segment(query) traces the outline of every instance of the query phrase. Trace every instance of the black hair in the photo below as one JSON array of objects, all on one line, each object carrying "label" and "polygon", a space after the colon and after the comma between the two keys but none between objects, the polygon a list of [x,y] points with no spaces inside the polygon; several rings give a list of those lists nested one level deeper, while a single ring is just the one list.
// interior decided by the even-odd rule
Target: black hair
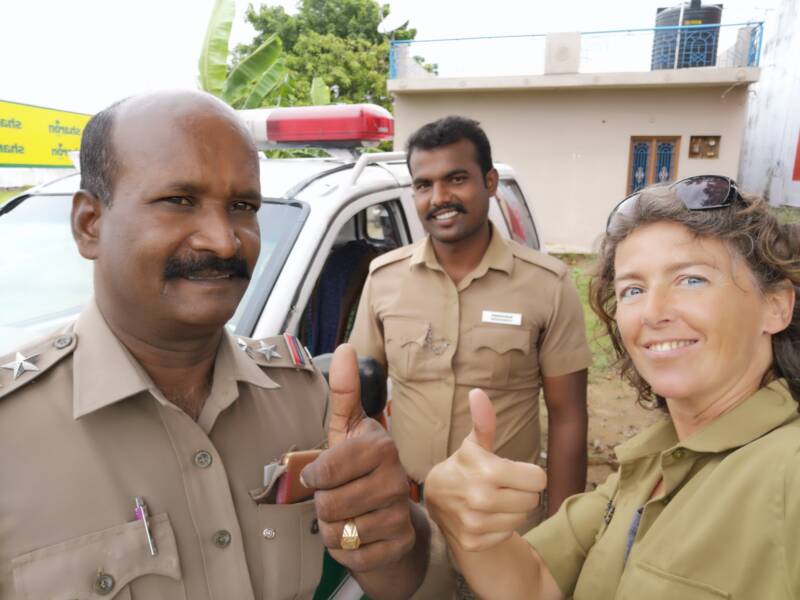
[{"label": "black hair", "polygon": [[115,177],[118,165],[112,139],[112,132],[115,115],[118,109],[127,99],[118,101],[94,115],[85,126],[82,136],[80,150],[80,161],[81,173],[80,188],[89,192],[107,205],[111,205]]},{"label": "black hair", "polygon": [[406,145],[406,160],[410,172],[410,160],[412,152],[416,149],[423,150],[430,150],[453,144],[465,139],[469,140],[475,148],[475,157],[484,178],[493,167],[490,143],[486,134],[477,121],[461,116],[448,116],[422,126],[411,135]]}]

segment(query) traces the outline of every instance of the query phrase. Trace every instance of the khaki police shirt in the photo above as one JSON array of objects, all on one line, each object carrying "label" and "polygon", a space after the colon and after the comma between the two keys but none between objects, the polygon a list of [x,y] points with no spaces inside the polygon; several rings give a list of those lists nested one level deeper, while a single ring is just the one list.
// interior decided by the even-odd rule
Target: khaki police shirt
[{"label": "khaki police shirt", "polygon": [[[127,600],[231,600],[311,598],[320,578],[324,545],[316,528],[313,500],[293,505],[257,504],[249,494],[263,484],[263,467],[292,448],[307,449],[322,443],[327,387],[321,375],[310,366],[294,368],[282,337],[267,340],[281,356],[267,361],[257,342],[243,340],[251,350],[247,352],[226,332],[217,355],[211,392],[197,423],[166,399],[110,330],[96,307],[91,305],[69,330],[22,351],[39,370],[22,372],[15,381],[12,369],[0,369],[0,530],[0,599],[56,600],[113,598]],[[142,495],[149,509],[158,554],[150,556],[142,522],[134,520],[134,498]],[[13,355],[0,358],[0,366],[15,360]]]},{"label": "khaki police shirt", "polygon": [[[514,460],[533,462],[539,457],[540,439],[538,404],[541,376],[557,376],[585,369],[591,363],[579,298],[563,262],[506,239],[492,225],[492,238],[480,264],[456,286],[440,266],[429,237],[415,244],[392,251],[372,261],[350,340],[360,355],[372,357],[387,367],[392,382],[391,429],[403,464],[414,479],[423,481],[431,467],[445,459],[459,447],[472,427],[467,397],[469,389],[480,386],[489,394],[497,413],[496,453]],[[499,323],[504,319],[512,319],[510,324]]]},{"label": "khaki police shirt", "polygon": [[[575,600],[707,600],[727,598],[747,600],[784,600],[800,598],[800,414],[784,380],[774,382],[680,443],[670,420],[658,423],[617,448],[620,470],[595,491],[567,498],[558,513],[528,533],[525,538],[535,548],[567,597],[574,595]],[[626,563],[625,551],[633,514],[644,506],[637,532]],[[662,476],[665,484],[663,493],[648,499]]]}]

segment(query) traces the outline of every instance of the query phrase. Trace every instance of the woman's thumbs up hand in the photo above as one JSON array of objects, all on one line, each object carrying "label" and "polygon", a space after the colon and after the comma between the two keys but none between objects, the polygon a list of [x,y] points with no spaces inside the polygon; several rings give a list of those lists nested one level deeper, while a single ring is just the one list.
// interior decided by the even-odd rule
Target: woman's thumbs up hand
[{"label": "woman's thumbs up hand", "polygon": [[496,423],[495,411],[488,396],[481,389],[473,389],[468,397],[474,427],[455,454],[432,469],[425,481],[424,496],[430,515],[443,531],[450,544],[456,544],[465,551],[479,551],[491,548],[503,542],[525,523],[529,514],[538,505],[541,492],[546,488],[546,474],[539,466],[529,463],[513,461],[497,457],[493,452]]}]

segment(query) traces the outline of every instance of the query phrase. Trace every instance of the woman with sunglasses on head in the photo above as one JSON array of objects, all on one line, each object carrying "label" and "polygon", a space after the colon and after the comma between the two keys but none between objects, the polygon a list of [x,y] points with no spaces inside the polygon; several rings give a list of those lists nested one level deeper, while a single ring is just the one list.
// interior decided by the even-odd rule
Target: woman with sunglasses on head
[{"label": "woman with sunglasses on head", "polygon": [[557,514],[522,537],[514,533],[544,488],[544,474],[537,466],[501,460],[491,453],[494,414],[489,399],[477,389],[470,394],[474,430],[455,454],[433,469],[426,480],[425,501],[431,515],[444,533],[456,562],[476,594],[484,598],[592,599],[800,599],[800,266],[799,227],[779,224],[763,201],[741,196],[730,179],[705,175],[641,192],[623,201],[610,216],[590,294],[593,307],[607,326],[624,375],[632,383],[642,404],[664,409],[669,417],[616,448],[621,469],[594,491],[567,498]]}]

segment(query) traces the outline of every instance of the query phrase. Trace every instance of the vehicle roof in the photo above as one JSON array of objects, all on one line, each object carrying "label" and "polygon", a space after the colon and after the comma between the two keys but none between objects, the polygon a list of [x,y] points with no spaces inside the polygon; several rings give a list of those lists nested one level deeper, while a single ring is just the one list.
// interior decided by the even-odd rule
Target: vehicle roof
[{"label": "vehicle roof", "polygon": [[[349,174],[354,162],[336,158],[320,158],[274,159],[264,158],[260,161],[261,173],[262,196],[276,198],[286,197],[304,183],[326,183],[330,186],[343,186],[349,181]],[[411,179],[404,160],[400,159],[369,165],[358,179],[359,185],[383,181],[388,184],[410,185]],[[79,173],[72,172],[68,174],[26,191],[26,195],[57,194],[73,194],[79,187]],[[513,175],[513,170],[505,164],[494,164],[502,179]]]}]

